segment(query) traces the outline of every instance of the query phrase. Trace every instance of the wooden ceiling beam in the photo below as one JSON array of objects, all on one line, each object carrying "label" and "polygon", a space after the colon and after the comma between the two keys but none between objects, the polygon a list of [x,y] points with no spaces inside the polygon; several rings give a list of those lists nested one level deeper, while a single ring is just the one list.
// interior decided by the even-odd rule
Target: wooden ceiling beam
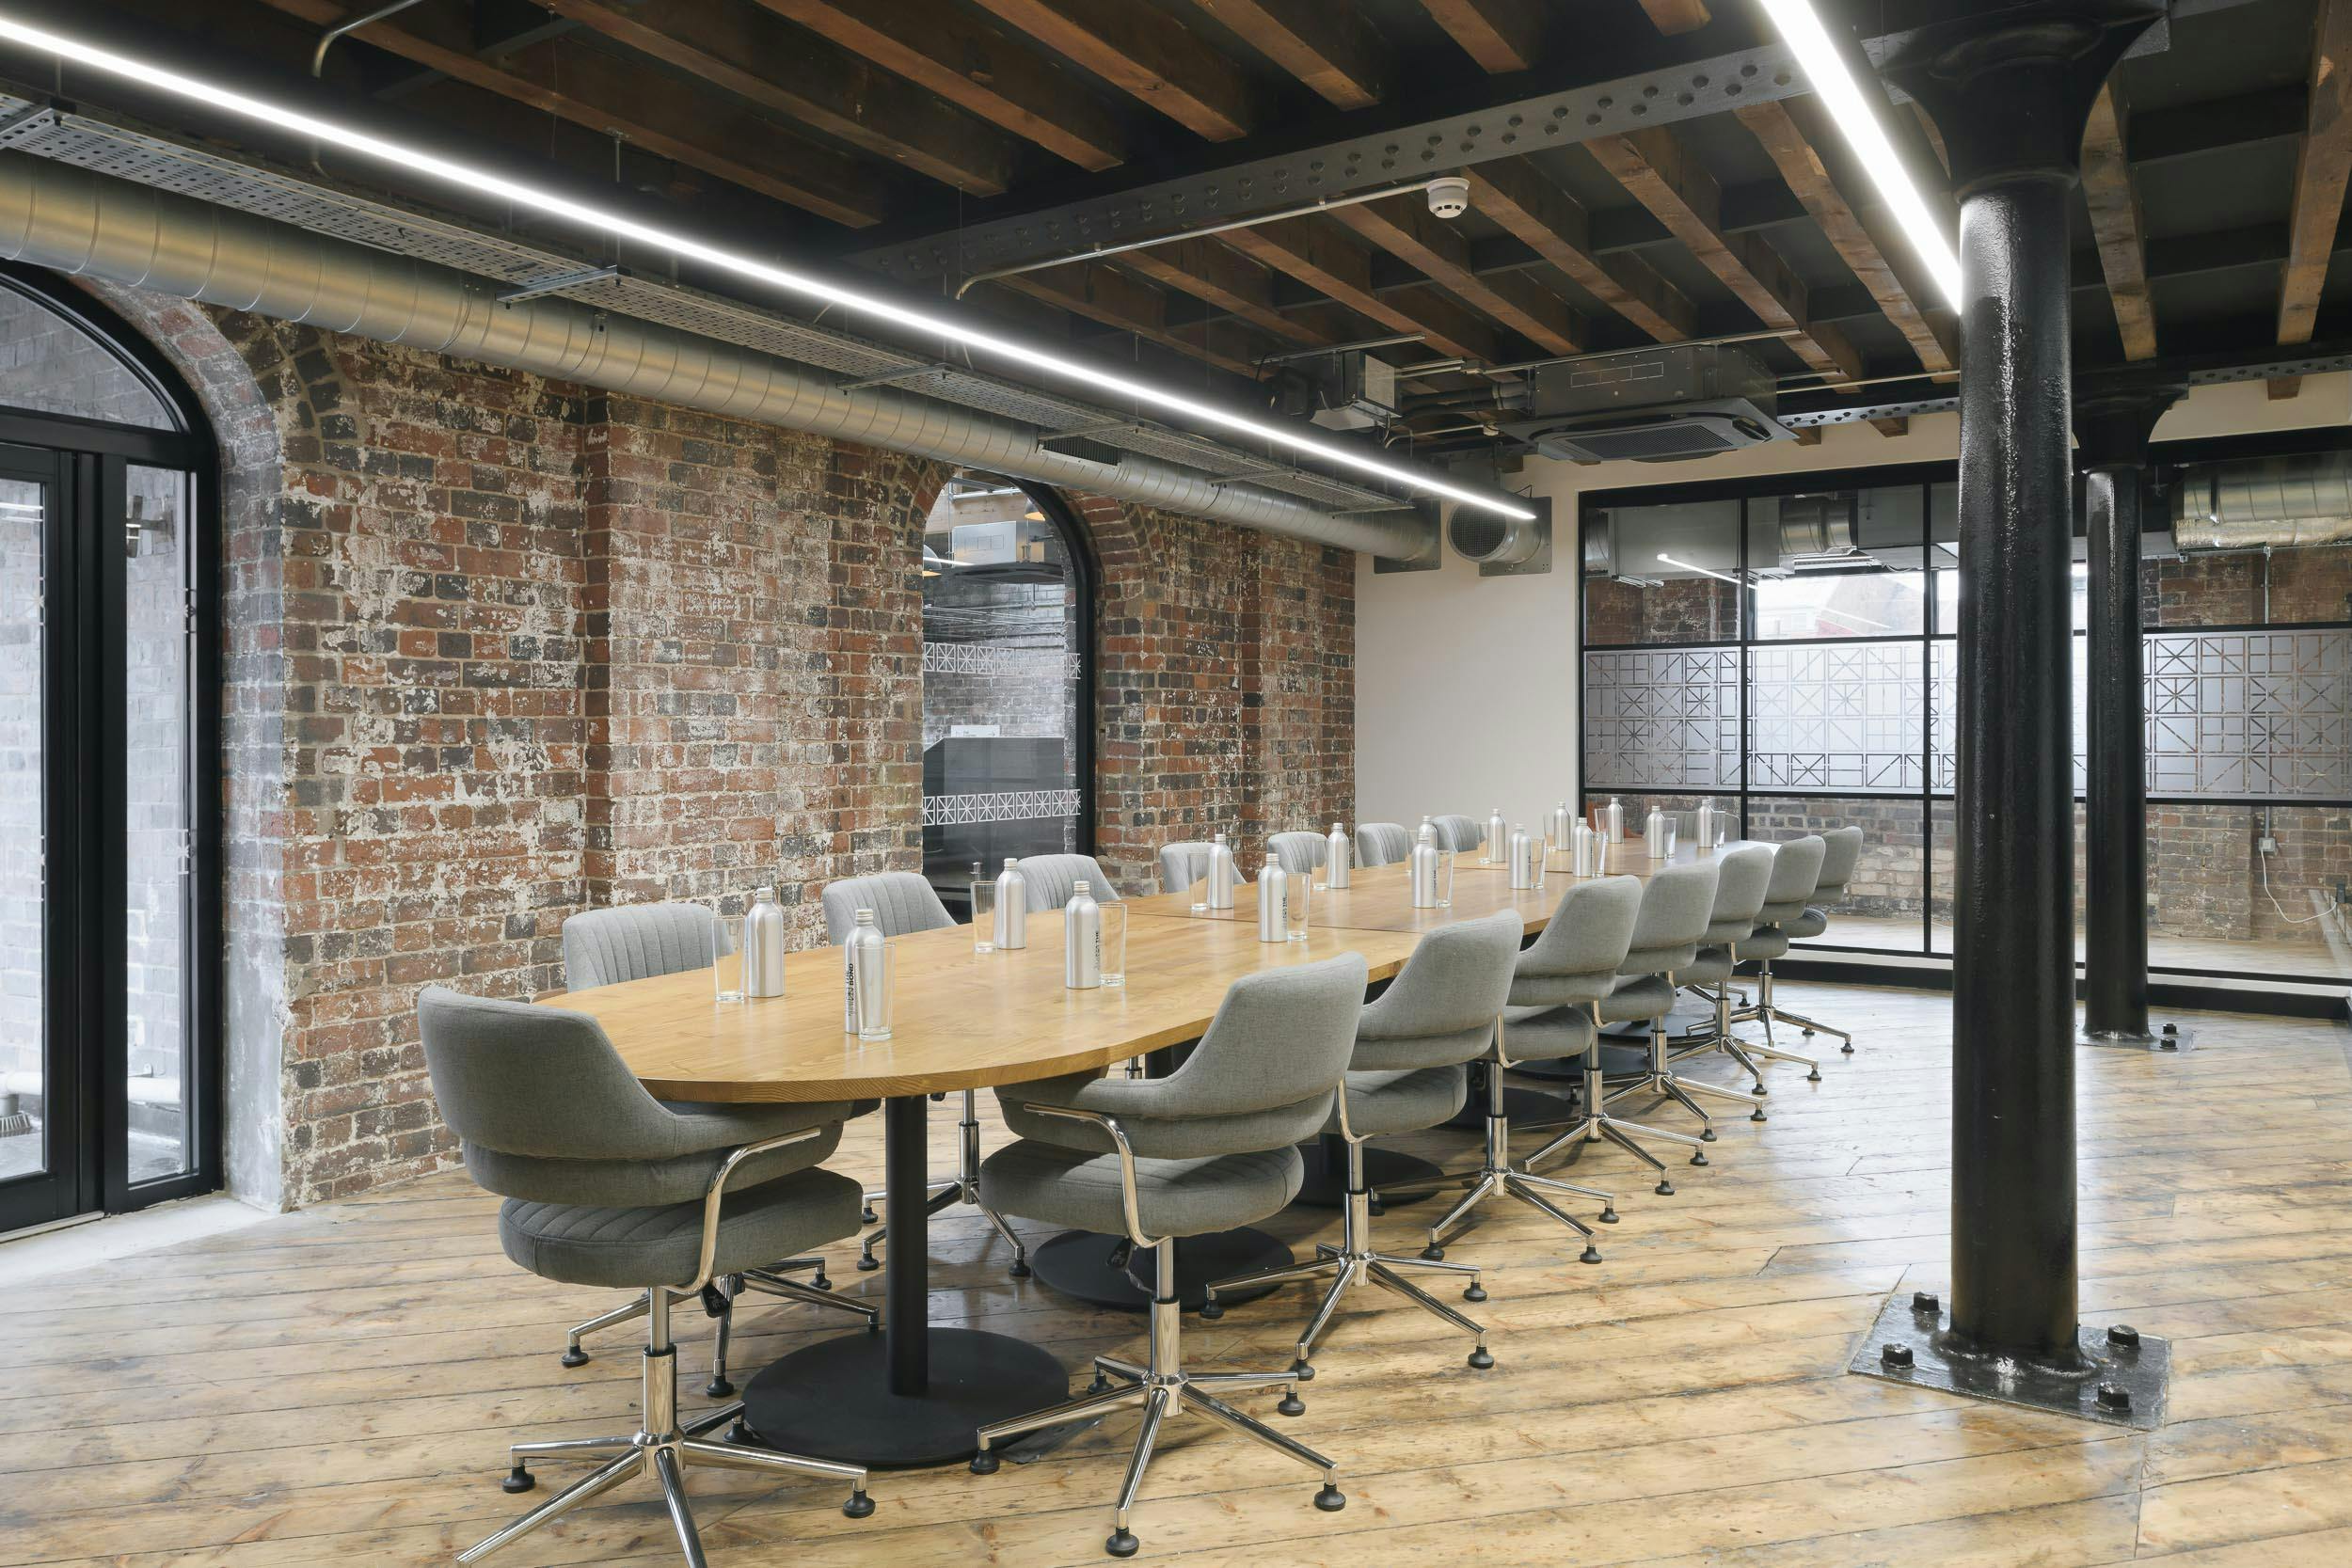
[{"label": "wooden ceiling beam", "polygon": [[1686,295],[1646,263],[1631,256],[1602,259],[1591,250],[1589,214],[1571,195],[1549,182],[1523,159],[1490,160],[1468,169],[1475,210],[1495,221],[1598,301],[1661,342],[1693,337],[1697,311]]},{"label": "wooden ceiling beam", "polygon": [[1499,73],[1529,69],[1539,61],[1546,17],[1542,0],[1422,0],[1423,8],[1486,71]]},{"label": "wooden ceiling beam", "polygon": [[1956,344],[1947,327],[1930,320],[1917,293],[1901,277],[1874,234],[1839,190],[1817,149],[1831,129],[1821,123],[1815,100],[1750,103],[1736,109],[1736,116],[1765,148],[1787,184],[1815,220],[1827,240],[1931,373],[1953,373]]},{"label": "wooden ceiling beam", "polygon": [[1661,34],[1672,36],[1692,31],[1708,24],[1711,18],[1706,0],[1640,0],[1643,8]]},{"label": "wooden ceiling beam", "polygon": [[724,0],[669,0],[638,11],[606,0],[534,0],[547,9],[812,129],[956,188],[989,197],[1007,189],[1011,163],[1010,144],[992,128],[835,45],[782,23],[771,14]]},{"label": "wooden ceiling beam", "polygon": [[1005,286],[1047,304],[1207,361],[1218,368],[1254,380],[1265,340],[1228,322],[1175,326],[1168,323],[1166,296],[1153,285],[1117,268],[1098,262],[1076,262],[1018,275],[998,280]]},{"label": "wooden ceiling beam", "polygon": [[[757,115],[718,103],[692,84],[633,67],[618,57],[561,40],[544,40],[493,60],[478,57],[463,23],[420,11],[359,28],[351,37],[465,83],[606,134],[851,228],[870,227],[884,215],[884,204],[870,168],[849,156],[803,139]],[[324,28],[344,21],[349,8],[334,0],[263,0],[275,8]]]},{"label": "wooden ceiling beam", "polygon": [[1428,210],[1425,200],[1417,194],[1375,203],[1359,204],[1335,210],[1331,215],[1346,228],[1409,264],[1474,309],[1555,355],[1581,353],[1587,337],[1585,321],[1565,301],[1524,274],[1480,275],[1472,267],[1468,245],[1459,232]]},{"label": "wooden ceiling beam", "polygon": [[2146,260],[2145,230],[2127,150],[2128,108],[2112,80],[2097,96],[2089,118],[2081,151],[2081,183],[2126,361],[2154,358],[2159,349]]},{"label": "wooden ceiling beam", "polygon": [[1430,288],[1376,293],[1372,284],[1369,250],[1355,235],[1336,226],[1312,218],[1296,218],[1224,234],[1222,241],[1269,267],[1296,278],[1391,332],[1420,335],[1433,354],[1493,363],[1503,359],[1500,340],[1492,328]]},{"label": "wooden ceiling beam", "polygon": [[1082,87],[1043,56],[948,8],[919,0],[755,0],[763,8],[960,106],[981,119],[1091,172],[1119,166],[1126,157],[1124,132]]},{"label": "wooden ceiling beam", "polygon": [[1274,300],[1273,273],[1265,264],[1205,236],[1124,253],[1118,261],[1163,286],[1181,291],[1259,328],[1298,343],[1311,345],[1341,341],[1338,336],[1322,334],[1295,314],[1285,313]]},{"label": "wooden ceiling beam", "polygon": [[1326,0],[1195,0],[1200,8],[1213,16],[1250,45],[1339,109],[1365,108],[1380,101],[1385,89],[1389,56],[1379,39],[1351,7]]},{"label": "wooden ceiling beam", "polygon": [[[2347,177],[2352,175],[2352,0],[2320,0],[2313,19],[2306,124],[2297,155],[2289,224],[2290,252],[2282,277],[2278,316],[2278,341],[2284,347],[2310,341],[2344,206]],[[2271,398],[2292,397],[2300,389],[2300,376],[2274,378],[2268,385]]]},{"label": "wooden ceiling beam", "polygon": [[1256,119],[1248,85],[1238,69],[1169,13],[1132,0],[977,0],[985,10],[1209,140],[1231,141],[1248,134]]},{"label": "wooden ceiling beam", "polygon": [[1757,234],[1724,234],[1720,226],[1721,188],[1673,132],[1659,129],[1587,141],[1585,148],[1769,328],[1792,334],[1782,341],[1811,369],[1830,378],[1859,379],[1863,373],[1859,354],[1836,326],[1808,320],[1806,287]]}]

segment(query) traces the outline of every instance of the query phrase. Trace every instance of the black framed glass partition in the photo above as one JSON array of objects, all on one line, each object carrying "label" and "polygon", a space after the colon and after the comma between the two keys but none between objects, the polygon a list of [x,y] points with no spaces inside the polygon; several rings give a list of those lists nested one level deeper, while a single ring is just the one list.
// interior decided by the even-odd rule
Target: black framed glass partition
[{"label": "black framed glass partition", "polygon": [[[1621,798],[1629,816],[1712,797],[1759,840],[1852,826],[1866,834],[1862,863],[1820,948],[1948,955],[1952,919],[1954,671],[1967,593],[1957,567],[1957,487],[1948,463],[1588,494],[1580,502],[1585,579],[1581,775],[1587,799]],[[2205,446],[2186,467],[2166,467],[2143,563],[2149,754],[2150,966],[2192,976],[2261,974],[2325,982],[2352,974],[2352,451],[2238,456]],[[2075,790],[2084,787],[2086,567],[2075,567]]]}]

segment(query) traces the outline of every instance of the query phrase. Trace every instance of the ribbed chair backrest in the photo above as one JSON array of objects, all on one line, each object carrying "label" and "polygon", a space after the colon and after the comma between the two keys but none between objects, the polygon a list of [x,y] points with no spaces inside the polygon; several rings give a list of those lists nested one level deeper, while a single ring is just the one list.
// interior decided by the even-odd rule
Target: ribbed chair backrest
[{"label": "ribbed chair backrest", "polygon": [[1720,852],[1716,857],[1719,878],[1717,891],[1704,940],[1709,944],[1735,943],[1753,934],[1766,897],[1775,858],[1774,847],[1764,844],[1751,844]]},{"label": "ribbed chair backrest", "polygon": [[1864,845],[1864,833],[1860,828],[1849,827],[1833,830],[1822,834],[1826,847],[1823,863],[1818,878],[1814,898],[1819,899],[1842,894],[1854,874]]},{"label": "ribbed chair backrest", "polygon": [[1452,1066],[1483,1056],[1491,1041],[1495,1021],[1507,1001],[1524,927],[1516,911],[1508,911],[1441,927],[1426,933],[1382,995],[1363,1007],[1351,1065],[1354,1070],[1391,1071]]},{"label": "ribbed chair backrest", "polygon": [[1026,884],[1028,908],[1032,912],[1061,909],[1067,904],[1079,879],[1089,881],[1090,895],[1099,902],[1120,902],[1121,897],[1093,856],[1072,853],[1025,857],[1018,864]]},{"label": "ribbed chair backrest", "polygon": [[1802,915],[1817,886],[1828,845],[1820,835],[1807,835],[1778,845],[1772,869],[1756,924],[1759,927],[1772,927]]},{"label": "ribbed chair backrest", "polygon": [[1275,833],[1267,839],[1267,848],[1285,872],[1294,875],[1311,872],[1324,865],[1328,857],[1328,841],[1322,835],[1309,832],[1293,831]]},{"label": "ribbed chair backrest", "polygon": [[1721,857],[1666,867],[1653,876],[1644,887],[1634,931],[1621,974],[1638,975],[1669,973],[1688,966],[1696,957],[1697,944],[1706,934],[1714,905]]},{"label": "ribbed chair backrest", "polygon": [[435,985],[419,996],[419,1018],[426,1063],[442,1118],[468,1145],[530,1160],[660,1160],[679,1153],[673,1132],[677,1118],[644,1091],[593,1017],[554,1007],[470,996]]},{"label": "ribbed chair backrest", "polygon": [[886,872],[834,881],[823,890],[821,899],[830,944],[842,945],[854,927],[856,910],[873,909],[876,926],[888,938],[953,926],[956,922],[926,878],[914,872]]},{"label": "ribbed chair backrest", "polygon": [[1356,864],[1360,867],[1372,867],[1403,862],[1408,858],[1412,845],[1412,834],[1404,825],[1391,822],[1364,822],[1359,824],[1354,842]]},{"label": "ribbed chair backrest", "polygon": [[578,990],[707,967],[712,962],[715,924],[712,911],[700,905],[672,902],[586,911],[569,917],[562,926],[562,939],[566,989]]},{"label": "ribbed chair backrest", "polygon": [[1346,1072],[1355,1046],[1367,976],[1365,959],[1347,952],[1328,960],[1252,973],[1232,983],[1194,1052],[1155,1095],[1154,1116],[1184,1117],[1238,1116],[1292,1109],[1314,1113],[1313,1130],[1329,1111],[1328,1094]]},{"label": "ribbed chair backrest", "polygon": [[1468,816],[1448,815],[1435,816],[1432,821],[1438,830],[1438,847],[1461,853],[1476,849],[1484,840],[1484,829],[1481,823]]},{"label": "ribbed chair backrest", "polygon": [[1161,891],[1168,894],[1183,893],[1200,884],[1206,878],[1212,846],[1209,841],[1179,841],[1163,846],[1160,851]]},{"label": "ribbed chair backrest", "polygon": [[1581,1004],[1606,997],[1625,965],[1643,902],[1643,884],[1631,877],[1613,877],[1571,883],[1543,932],[1518,958],[1507,1001],[1516,1006]]}]

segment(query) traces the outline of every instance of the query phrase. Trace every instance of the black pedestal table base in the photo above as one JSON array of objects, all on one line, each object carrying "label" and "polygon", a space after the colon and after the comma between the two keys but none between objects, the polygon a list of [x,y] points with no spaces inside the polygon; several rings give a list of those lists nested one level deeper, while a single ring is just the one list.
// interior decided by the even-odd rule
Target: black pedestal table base
[{"label": "black pedestal table base", "polygon": [[[1062,1233],[1031,1251],[1031,1265],[1037,1278],[1059,1293],[1094,1306],[1141,1313],[1151,1307],[1156,1277],[1152,1254],[1145,1249],[1122,1249],[1120,1237],[1073,1229]],[[1197,1312],[1205,1298],[1205,1286],[1232,1275],[1293,1262],[1292,1251],[1272,1235],[1252,1227],[1179,1238],[1175,1243],[1182,1309]],[[1220,1292],[1220,1300],[1229,1303],[1255,1300],[1274,1291],[1274,1286]]]},{"label": "black pedestal table base", "polygon": [[878,1334],[852,1334],[805,1346],[761,1371],[743,1389],[744,1418],[756,1441],[772,1449],[879,1468],[906,1468],[946,1465],[967,1460],[976,1450],[978,1427],[1061,1402],[1070,1397],[1068,1374],[1056,1356],[1038,1346],[999,1334],[950,1327],[928,1327],[929,1376],[926,1391],[911,1398],[890,1392],[887,1340]]}]

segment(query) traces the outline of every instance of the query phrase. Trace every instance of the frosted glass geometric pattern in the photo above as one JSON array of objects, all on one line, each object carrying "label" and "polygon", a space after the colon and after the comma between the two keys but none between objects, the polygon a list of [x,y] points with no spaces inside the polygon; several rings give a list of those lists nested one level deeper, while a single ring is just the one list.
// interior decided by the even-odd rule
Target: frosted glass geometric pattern
[{"label": "frosted glass geometric pattern", "polygon": [[[1930,734],[1931,786],[1937,794],[1951,794],[1956,788],[1956,768],[1953,747],[1957,722],[1956,641],[1941,638],[1932,643],[1931,656]],[[2087,697],[2087,638],[2079,633],[2071,638],[2071,732],[2073,736],[2072,790],[2080,795],[2087,787],[2088,702]]]},{"label": "frosted glass geometric pattern", "polygon": [[1592,652],[1585,655],[1584,746],[1588,785],[1676,788],[1737,787],[1740,782],[1741,715],[1738,648],[1700,647]]},{"label": "frosted glass geometric pattern", "polygon": [[2149,777],[2150,794],[2265,800],[2341,799],[2352,794],[2352,737],[2349,734],[2347,679],[2352,676],[2352,634],[2343,630],[2151,634],[2146,642]]},{"label": "frosted glass geometric pattern", "polygon": [[1922,678],[1923,646],[1916,641],[1812,645],[1756,645],[1750,651],[1752,675],[1749,702],[1753,733],[1748,787],[1757,790],[1835,790],[1845,794],[1917,793],[1921,787],[1925,690]]}]

